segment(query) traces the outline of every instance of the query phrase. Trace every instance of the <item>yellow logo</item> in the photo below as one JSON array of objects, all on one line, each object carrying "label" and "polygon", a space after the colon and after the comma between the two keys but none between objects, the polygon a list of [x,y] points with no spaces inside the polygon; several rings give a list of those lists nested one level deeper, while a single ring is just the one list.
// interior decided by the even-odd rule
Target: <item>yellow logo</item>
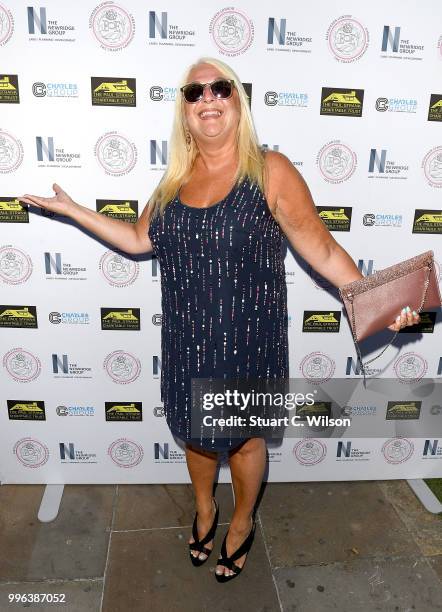
[{"label": "yellow logo", "polygon": [[338,102],[344,104],[361,105],[361,103],[356,96],[355,89],[347,93],[342,93],[334,92],[330,94],[323,101],[323,103],[330,102]]},{"label": "yellow logo", "polygon": [[105,82],[101,83],[94,91],[95,93],[101,91],[113,93],[127,93],[131,94],[134,93],[127,84],[127,80],[122,80],[115,83]]},{"label": "yellow logo", "polygon": [[28,307],[26,307],[20,310],[18,309],[7,309],[0,314],[0,317],[7,317],[26,318],[30,318],[34,319],[35,317],[29,311]]}]

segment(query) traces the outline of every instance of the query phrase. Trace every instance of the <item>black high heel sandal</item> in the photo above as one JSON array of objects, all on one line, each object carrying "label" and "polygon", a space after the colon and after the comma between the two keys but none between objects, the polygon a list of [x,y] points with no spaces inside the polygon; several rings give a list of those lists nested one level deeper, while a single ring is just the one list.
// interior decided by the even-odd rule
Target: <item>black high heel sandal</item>
[{"label": "black high heel sandal", "polygon": [[234,572],[234,574],[226,576],[225,574],[217,574],[215,571],[215,576],[218,582],[226,582],[234,578],[240,574],[246,563],[247,557],[242,567],[240,567],[234,563],[234,560],[239,558],[249,551],[253,542],[256,524],[254,517],[252,520],[252,527],[248,535],[238,549],[228,557],[226,546],[227,532],[222,543],[221,550],[221,554],[217,562],[217,566],[219,564],[224,566]]},{"label": "black high heel sandal", "polygon": [[[206,562],[209,557],[212,550],[203,545],[214,538],[218,522],[219,512],[219,506],[215,498],[213,497],[213,502],[214,500],[216,510],[214,520],[210,529],[204,538],[199,541],[197,527],[197,511],[195,514],[192,530],[192,536],[195,541],[188,544],[189,548],[189,554],[191,561],[194,566],[199,566]],[[192,555],[192,550],[204,553],[208,556],[203,560],[199,559],[199,554],[195,556]]]}]

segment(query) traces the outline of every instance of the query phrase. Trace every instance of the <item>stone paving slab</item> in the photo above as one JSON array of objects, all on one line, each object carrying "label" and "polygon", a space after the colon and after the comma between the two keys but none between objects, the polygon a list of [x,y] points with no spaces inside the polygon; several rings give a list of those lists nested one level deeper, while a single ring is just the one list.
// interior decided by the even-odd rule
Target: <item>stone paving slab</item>
[{"label": "stone paving slab", "polygon": [[354,558],[363,557],[418,554],[419,550],[406,528],[376,482],[370,481],[350,481],[346,482],[284,483],[273,483],[266,487],[259,510],[272,567],[289,567],[350,560]]},{"label": "stone paving slab", "polygon": [[[149,485],[119,485],[117,495],[113,531],[136,529],[146,529],[192,525],[195,512],[195,506],[194,497],[191,485],[153,484]],[[219,522],[229,522],[233,511],[233,497],[231,485],[223,483],[216,486],[215,493],[220,509]],[[191,533],[190,527],[189,538]]]},{"label": "stone paving slab", "polygon": [[[0,584],[0,610],[3,612],[13,612],[21,609],[36,610],[39,612],[99,612],[103,586],[103,579],[95,580],[60,581],[38,582],[24,582],[17,584]],[[65,601],[56,603],[20,602],[9,603],[8,593],[24,595],[35,594],[65,594]]]},{"label": "stone paving slab", "polygon": [[187,543],[189,528],[160,529],[137,532],[120,532],[112,533],[103,604],[103,612],[146,612],[152,610],[186,612],[281,612],[278,599],[260,530],[257,525],[254,542],[241,575],[229,583],[221,584],[216,581],[214,571],[222,540],[227,530],[227,525],[216,533],[214,551],[205,564],[195,568],[188,557]]},{"label": "stone paving slab", "polygon": [[104,576],[104,572],[110,529],[115,489],[115,485],[70,485],[65,487],[58,516],[53,522],[41,523],[37,517],[40,503],[44,490],[44,485],[0,485],[0,582],[11,581],[27,581],[51,579],[95,578]]},{"label": "stone paving slab", "polygon": [[349,562],[313,566],[278,569],[274,571],[277,585],[284,612],[329,612],[335,610],[342,612],[437,612],[442,610],[442,585],[426,560],[418,557],[396,558],[386,559],[355,559]]},{"label": "stone paving slab", "polygon": [[386,498],[396,511],[400,518],[412,535],[423,555],[427,556],[442,555],[442,514],[433,514],[427,511],[404,479],[387,481],[379,481],[378,483]]}]

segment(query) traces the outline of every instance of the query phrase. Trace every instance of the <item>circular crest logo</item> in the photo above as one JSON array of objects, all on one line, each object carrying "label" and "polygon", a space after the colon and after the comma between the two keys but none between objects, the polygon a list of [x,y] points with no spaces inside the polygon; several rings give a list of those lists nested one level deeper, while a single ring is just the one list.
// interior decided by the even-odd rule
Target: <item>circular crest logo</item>
[{"label": "circular crest logo", "polygon": [[442,187],[442,146],[438,146],[430,150],[425,156],[422,162],[422,167],[425,175],[427,179],[429,185],[438,188]]},{"label": "circular crest logo", "polygon": [[308,438],[300,441],[293,447],[293,454],[299,463],[303,465],[314,465],[320,463],[325,458],[327,450],[326,446],[320,439]]},{"label": "circular crest logo", "polygon": [[327,381],[333,376],[335,369],[335,362],[327,355],[320,352],[313,352],[304,357],[299,367],[303,376],[310,382],[314,384],[320,384]]},{"label": "circular crest logo", "polygon": [[341,183],[349,179],[353,174],[356,168],[357,162],[357,157],[355,152],[350,149],[350,147],[342,143],[337,139],[328,143],[322,147],[318,154],[316,162],[322,176],[327,182],[336,184]]},{"label": "circular crest logo", "polygon": [[398,358],[394,364],[394,370],[395,374],[400,381],[406,383],[414,383],[419,381],[426,374],[428,367],[427,361],[419,354],[412,352],[407,352]]},{"label": "circular crest logo", "polygon": [[3,361],[3,365],[10,376],[18,382],[29,382],[34,380],[41,374],[41,363],[39,358],[23,348],[14,348],[4,355]]},{"label": "circular crest logo", "polygon": [[0,3],[0,46],[5,45],[10,39],[13,33],[14,29],[14,22],[13,17],[11,12],[2,5]]},{"label": "circular crest logo", "polygon": [[37,440],[28,437],[17,441],[13,448],[13,452],[16,456],[19,462],[26,467],[31,468],[38,468],[45,464],[49,457],[49,451],[47,446]]},{"label": "circular crest logo", "polygon": [[3,174],[14,172],[21,164],[23,160],[23,147],[21,141],[17,139],[6,131],[0,129],[0,173],[5,173]]},{"label": "circular crest logo", "polygon": [[216,14],[211,21],[209,27],[209,31],[216,45],[221,53],[228,56],[236,56],[241,54],[248,50],[253,41],[254,35],[254,26],[252,21],[241,11],[233,7],[229,7],[223,9]]},{"label": "circular crest logo", "polygon": [[137,465],[142,461],[144,454],[142,447],[137,443],[125,438],[120,438],[111,443],[108,449],[108,453],[114,463],[123,468],[131,468]]},{"label": "circular crest logo", "polygon": [[28,280],[32,272],[32,262],[30,257],[22,251],[10,245],[7,245],[0,248],[0,278],[7,283],[13,285],[18,285]]},{"label": "circular crest logo", "polygon": [[382,447],[382,452],[387,462],[394,464],[399,464],[408,460],[412,455],[414,450],[414,446],[412,442],[405,438],[398,437],[387,440]]},{"label": "circular crest logo", "polygon": [[113,352],[106,357],[103,365],[109,377],[115,382],[122,384],[131,383],[139,377],[141,369],[141,364],[140,360],[130,353],[120,350]]},{"label": "circular crest logo", "polygon": [[104,168],[106,174],[114,176],[121,176],[130,172],[133,168],[137,160],[137,150],[135,144],[130,142],[126,137],[114,131],[105,134],[97,141],[94,152],[99,164]]},{"label": "circular crest logo", "polygon": [[120,50],[128,46],[134,37],[135,27],[135,22],[133,16],[120,6],[111,1],[108,1],[101,4],[94,9],[89,20],[89,26],[103,49],[114,51]]},{"label": "circular crest logo", "polygon": [[134,283],[139,274],[139,263],[109,249],[101,258],[99,264],[100,270],[107,281],[110,285],[118,287],[125,287]]},{"label": "circular crest logo", "polygon": [[349,63],[360,59],[367,49],[369,40],[368,29],[350,15],[346,15],[340,17],[332,22],[328,29],[326,37],[330,51],[338,61]]}]

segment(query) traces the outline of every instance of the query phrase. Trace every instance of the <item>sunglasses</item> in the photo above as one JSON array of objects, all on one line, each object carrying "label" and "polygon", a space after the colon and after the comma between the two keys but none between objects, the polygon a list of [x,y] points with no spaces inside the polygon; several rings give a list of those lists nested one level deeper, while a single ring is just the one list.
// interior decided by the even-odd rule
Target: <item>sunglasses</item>
[{"label": "sunglasses", "polygon": [[204,90],[206,86],[210,86],[211,94],[217,99],[227,99],[231,97],[233,92],[234,82],[233,80],[223,79],[218,79],[210,83],[199,83],[195,82],[187,84],[180,88],[186,102],[189,103],[195,103],[202,99],[204,94]]}]

